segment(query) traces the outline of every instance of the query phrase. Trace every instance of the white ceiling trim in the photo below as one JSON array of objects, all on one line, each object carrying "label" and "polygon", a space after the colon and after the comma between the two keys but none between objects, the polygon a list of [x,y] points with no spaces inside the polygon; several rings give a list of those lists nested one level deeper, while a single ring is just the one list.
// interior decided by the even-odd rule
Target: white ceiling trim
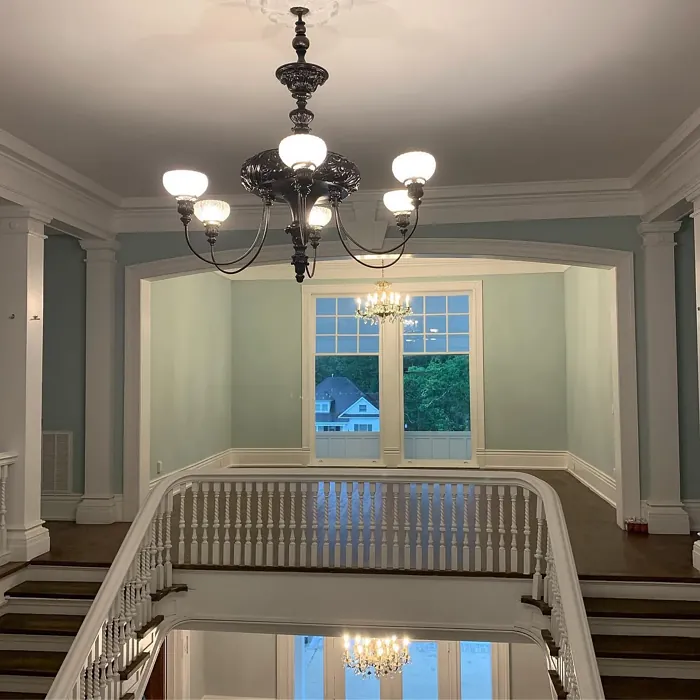
[{"label": "white ceiling trim", "polygon": [[[385,270],[384,277],[391,280],[410,278],[441,277],[455,277],[524,274],[564,273],[570,265],[514,260],[502,260],[483,258],[448,258],[404,257],[398,264]],[[380,271],[363,267],[348,259],[342,260],[323,260],[319,263],[313,280],[341,280],[360,279],[377,280]],[[231,281],[274,280],[290,280],[290,263],[274,263],[265,265],[254,266],[233,277],[220,272],[213,272]]]}]

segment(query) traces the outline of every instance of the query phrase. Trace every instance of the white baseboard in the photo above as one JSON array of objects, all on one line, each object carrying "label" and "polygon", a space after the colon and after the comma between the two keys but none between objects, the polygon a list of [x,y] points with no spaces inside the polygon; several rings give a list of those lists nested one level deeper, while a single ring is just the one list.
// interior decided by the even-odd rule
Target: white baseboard
[{"label": "white baseboard", "polygon": [[642,501],[642,511],[643,517],[648,521],[649,534],[689,534],[690,530],[690,522],[689,515],[684,507],[683,503],[673,504],[653,504],[646,501]]},{"label": "white baseboard", "polygon": [[76,522],[82,524],[109,524],[122,521],[122,494],[110,494],[104,497],[82,497],[77,507],[75,517]]},{"label": "white baseboard", "polygon": [[691,530],[696,531],[700,530],[700,499],[688,499],[683,501],[683,505],[689,517]]},{"label": "white baseboard", "polygon": [[569,460],[569,453],[565,451],[506,450],[477,449],[476,454],[477,463],[480,468],[493,469],[558,469],[563,470],[567,469]]},{"label": "white baseboard", "polygon": [[39,521],[23,529],[8,528],[7,535],[7,542],[10,555],[10,561],[29,561],[34,558],[49,551],[50,547],[50,541],[49,532],[43,525],[43,521]]},{"label": "white baseboard", "polygon": [[568,468],[569,472],[592,491],[602,498],[615,508],[616,505],[616,482],[614,477],[604,472],[598,468],[588,463],[572,453],[569,453],[569,461]]},{"label": "white baseboard", "polygon": [[302,467],[308,465],[310,456],[309,450],[305,448],[233,448],[229,451],[231,455],[231,461],[230,466],[275,466]]},{"label": "white baseboard", "polygon": [[47,521],[76,521],[76,512],[82,498],[82,494],[76,493],[42,493],[41,498],[41,518]]}]

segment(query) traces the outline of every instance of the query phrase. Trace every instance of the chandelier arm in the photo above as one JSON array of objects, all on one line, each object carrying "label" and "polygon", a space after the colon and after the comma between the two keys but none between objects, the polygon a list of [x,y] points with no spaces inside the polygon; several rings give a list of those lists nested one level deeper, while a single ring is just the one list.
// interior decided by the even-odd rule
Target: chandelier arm
[{"label": "chandelier arm", "polygon": [[214,254],[213,245],[210,245],[210,252],[211,260],[204,257],[194,250],[189,237],[189,226],[185,224],[185,234],[187,243],[189,248],[197,257],[211,265],[216,266],[222,266],[226,267],[231,265],[235,265],[243,260],[253,251],[257,244],[261,235],[265,218],[265,213],[271,205],[266,202],[263,205],[263,215],[256,235],[252,243],[243,255],[231,261],[225,262],[219,262],[215,260]]},{"label": "chandelier arm", "polygon": [[[257,249],[251,259],[238,269],[234,270],[227,270],[224,263],[215,263],[216,268],[221,272],[228,275],[234,275],[242,272],[254,263],[262,250],[264,245],[269,228],[270,208],[267,204],[264,209],[263,218],[259,231],[262,231],[261,239]],[[256,236],[257,241],[258,236]]]},{"label": "chandelier arm", "polygon": [[372,269],[379,269],[383,270],[391,267],[397,264],[401,259],[404,253],[406,241],[401,245],[402,249],[395,259],[385,265],[372,265],[362,260],[353,253],[348,246],[339,230],[339,238],[346,252],[357,262],[365,267]]},{"label": "chandelier arm", "polygon": [[312,264],[311,268],[307,262],[306,266],[306,270],[307,278],[311,279],[315,276],[317,257],[317,248],[314,248],[314,251]]},{"label": "chandelier arm", "polygon": [[384,250],[378,250],[365,247],[354,239],[344,226],[340,217],[339,208],[336,201],[332,204],[334,212],[334,219],[339,236],[344,235],[355,245],[365,252],[378,255],[387,254],[391,253],[397,250],[405,248],[405,244],[409,241],[414,234],[417,228],[419,220],[418,210],[416,210],[416,215],[414,224],[409,234],[405,235],[402,242],[392,248]]}]

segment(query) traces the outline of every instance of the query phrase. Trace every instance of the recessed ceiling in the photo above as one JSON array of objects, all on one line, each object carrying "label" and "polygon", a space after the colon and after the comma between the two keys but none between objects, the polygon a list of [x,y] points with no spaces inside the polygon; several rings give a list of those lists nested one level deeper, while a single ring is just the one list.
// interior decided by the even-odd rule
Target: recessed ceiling
[{"label": "recessed ceiling", "polygon": [[[324,137],[330,148],[351,158],[361,167],[364,188],[394,188],[390,167],[392,156],[415,147],[432,151],[439,161],[434,185],[450,185],[629,176],[673,130],[700,105],[700,42],[695,38],[700,21],[700,0],[357,0],[325,26],[311,29],[309,59],[328,68],[331,78],[309,103],[316,114],[315,133]],[[212,192],[237,192],[240,163],[258,150],[274,147],[288,131],[292,99],[273,77],[276,66],[293,59],[290,29],[272,23],[239,0],[1,0],[0,21],[4,29],[0,50],[0,127],[123,196],[161,195],[160,174],[172,166],[189,166],[209,173]]]}]

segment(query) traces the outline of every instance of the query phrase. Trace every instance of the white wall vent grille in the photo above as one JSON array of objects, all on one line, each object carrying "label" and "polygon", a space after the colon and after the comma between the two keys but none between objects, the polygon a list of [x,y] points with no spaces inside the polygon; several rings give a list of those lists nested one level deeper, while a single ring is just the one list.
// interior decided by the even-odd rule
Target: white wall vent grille
[{"label": "white wall vent grille", "polygon": [[42,436],[42,493],[72,493],[73,455],[73,433],[69,431],[43,431]]}]

